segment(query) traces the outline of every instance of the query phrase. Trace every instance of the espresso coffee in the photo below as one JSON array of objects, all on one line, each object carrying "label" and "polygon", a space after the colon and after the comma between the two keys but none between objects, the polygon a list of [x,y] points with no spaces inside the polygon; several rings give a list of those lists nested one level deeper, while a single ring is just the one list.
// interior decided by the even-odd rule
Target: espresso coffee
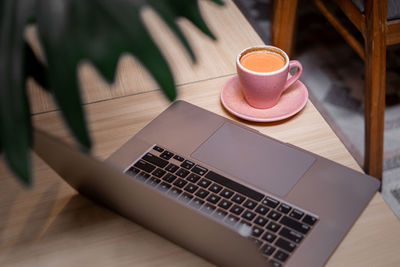
[{"label": "espresso coffee", "polygon": [[244,55],[240,60],[241,65],[245,68],[252,71],[264,73],[276,71],[284,67],[286,62],[282,56],[277,53],[272,52],[264,50],[265,51],[255,51]]}]

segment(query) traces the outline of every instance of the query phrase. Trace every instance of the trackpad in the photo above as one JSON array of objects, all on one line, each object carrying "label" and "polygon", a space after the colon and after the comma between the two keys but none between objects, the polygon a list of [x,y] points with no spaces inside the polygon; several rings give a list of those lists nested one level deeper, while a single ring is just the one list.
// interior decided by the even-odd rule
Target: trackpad
[{"label": "trackpad", "polygon": [[253,186],[280,196],[285,196],[304,174],[315,161],[314,157],[301,151],[295,149],[272,140],[260,134],[255,133],[230,123],[226,123],[194,151],[192,157],[223,171],[244,182]]}]

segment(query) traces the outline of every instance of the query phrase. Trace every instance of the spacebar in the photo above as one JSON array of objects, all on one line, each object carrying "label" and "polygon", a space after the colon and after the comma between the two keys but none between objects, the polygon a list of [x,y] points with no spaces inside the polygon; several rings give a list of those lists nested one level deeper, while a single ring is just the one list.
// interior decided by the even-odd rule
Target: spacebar
[{"label": "spacebar", "polygon": [[207,178],[219,184],[229,188],[242,194],[257,201],[261,201],[263,199],[264,195],[256,191],[238,183],[212,171],[210,171],[204,176]]}]

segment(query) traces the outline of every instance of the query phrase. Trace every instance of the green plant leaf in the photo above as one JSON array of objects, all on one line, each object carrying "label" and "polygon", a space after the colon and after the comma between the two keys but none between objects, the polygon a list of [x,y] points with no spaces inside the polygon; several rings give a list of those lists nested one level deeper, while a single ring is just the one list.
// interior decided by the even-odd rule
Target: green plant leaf
[{"label": "green plant leaf", "polygon": [[[214,38],[202,19],[196,0],[181,1],[177,0],[85,0],[0,0],[0,151],[4,152],[9,165],[26,184],[30,182],[30,169],[29,148],[31,144],[31,123],[29,115],[29,108],[25,87],[26,76],[31,76],[53,95],[72,133],[82,145],[89,148],[91,144],[85,118],[79,89],[78,68],[82,61],[87,60],[93,64],[108,82],[114,82],[116,68],[120,55],[126,53],[134,55],[149,71],[167,97],[171,100],[175,99],[176,95],[173,77],[167,63],[159,49],[153,41],[141,19],[140,12],[144,6],[150,6],[158,13],[177,36],[193,60],[194,54],[188,42],[176,23],[177,17],[185,17],[206,34]],[[24,28],[29,23],[36,23],[39,35],[46,59],[46,66],[40,62],[24,39]],[[209,0],[221,5],[221,0]]]},{"label": "green plant leaf", "polygon": [[[204,33],[214,40],[215,38],[202,19],[197,0],[189,0],[185,1],[177,0],[166,0],[162,1],[156,0],[149,0],[149,4],[164,20],[167,24],[174,32],[180,40],[188,52],[193,61],[195,60],[195,56],[189,44],[181,31],[175,22],[176,18],[181,17],[185,17],[200,29]],[[223,5],[223,2],[218,0],[211,0],[217,4]]]},{"label": "green plant leaf", "polygon": [[50,88],[48,83],[46,79],[46,75],[47,69],[36,57],[31,47],[25,41],[24,46],[25,46],[24,50],[26,53],[26,64],[25,62],[26,74],[28,76],[32,76],[38,84],[40,84],[44,89],[49,90]]},{"label": "green plant leaf", "polygon": [[177,17],[184,16],[193,22],[205,33],[212,36],[201,17],[196,1],[174,1],[170,0],[150,1],[102,0],[83,1],[79,0],[64,1],[60,0],[38,0],[38,6],[37,10],[39,31],[47,58],[49,79],[49,84],[69,126],[82,144],[89,147],[90,143],[81,106],[76,69],[82,60],[87,59],[94,64],[106,79],[110,82],[114,81],[116,65],[121,54],[128,53],[135,55],[139,60],[149,71],[163,90],[166,96],[171,100],[175,99],[176,95],[173,77],[166,61],[152,39],[140,17],[140,10],[144,5],[149,4],[155,8],[172,28],[192,56],[193,54],[186,40],[174,22]]},{"label": "green plant leaf", "polygon": [[24,41],[23,37],[25,23],[32,14],[34,4],[33,0],[5,0],[0,2],[0,12],[1,19],[0,32],[0,115],[1,145],[5,153],[5,157],[11,168],[15,172],[22,182],[27,185],[31,183],[31,178],[30,171],[31,163],[29,151],[31,144],[31,127],[29,109],[25,88],[25,82],[26,78],[25,65]]},{"label": "green plant leaf", "polygon": [[177,10],[172,7],[174,6],[169,6],[167,2],[168,1],[151,1],[151,7],[162,17],[164,21],[176,35],[184,46],[193,61],[195,61],[195,55],[189,44],[187,40],[180,29],[175,21],[175,18],[179,16]]},{"label": "green plant leaf", "polygon": [[[198,5],[198,0],[188,0],[184,1],[178,0],[166,0],[162,1],[154,0],[149,0],[150,4],[156,6],[160,2],[165,2],[166,5],[170,6],[174,13],[176,17],[180,16],[186,18],[199,28],[202,32],[209,36],[210,38],[215,39],[214,35],[211,32],[207,26],[202,18]],[[214,0],[212,1],[220,5],[223,5],[223,2],[218,0]]]}]

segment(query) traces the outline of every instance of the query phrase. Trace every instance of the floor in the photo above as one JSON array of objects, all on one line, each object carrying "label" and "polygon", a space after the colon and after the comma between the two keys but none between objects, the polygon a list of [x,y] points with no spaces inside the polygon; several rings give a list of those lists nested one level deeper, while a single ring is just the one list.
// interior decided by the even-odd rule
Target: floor
[{"label": "floor", "polygon": [[[364,149],[363,89],[364,85],[364,63],[314,6],[300,2],[298,12],[295,48],[293,58],[298,60],[302,63],[304,68],[301,80],[305,83],[309,90],[311,100],[321,113],[358,163],[362,166]],[[382,195],[396,215],[400,218],[400,46],[396,46],[388,48],[387,67],[387,94],[386,98],[387,106],[385,112],[384,170],[383,178]],[[270,44],[270,16],[272,0],[234,0],[266,44]]]}]

